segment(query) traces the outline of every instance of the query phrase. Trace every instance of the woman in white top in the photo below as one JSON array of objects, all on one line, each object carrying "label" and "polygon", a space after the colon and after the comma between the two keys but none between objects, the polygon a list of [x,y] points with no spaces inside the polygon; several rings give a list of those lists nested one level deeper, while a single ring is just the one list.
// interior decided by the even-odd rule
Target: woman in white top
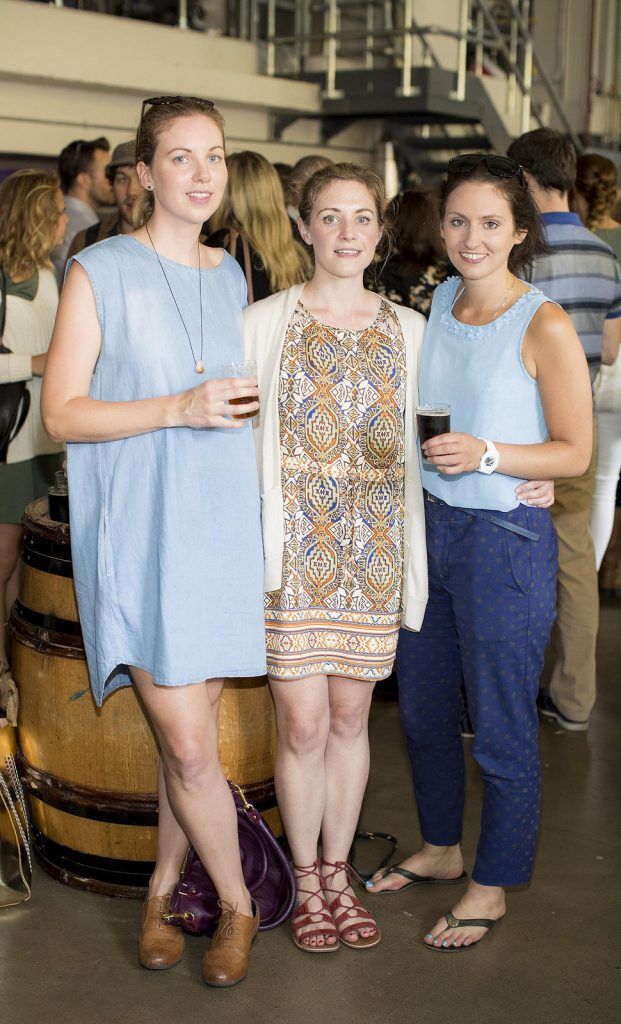
[{"label": "woman in white top", "polygon": [[45,494],[62,460],[63,445],[49,439],[42,425],[40,413],[41,382],[58,303],[58,291],[50,257],[51,250],[64,239],[67,223],[63,196],[56,175],[26,168],[11,175],[0,186],[0,264],[6,280],[6,318],[3,341],[10,354],[0,354],[0,384],[26,380],[30,396],[30,409],[24,424],[8,448],[6,463],[0,463],[0,628],[0,680],[8,674],[5,627],[9,607],[17,591],[20,546],[22,535],[21,518],[26,504]]},{"label": "woman in white top", "polygon": [[[415,629],[423,619],[427,590],[422,498],[414,428],[418,361],[425,321],[417,312],[395,306],[364,288],[363,277],[383,233],[384,199],[382,182],[371,170],[352,164],[334,164],[317,172],[308,180],[301,199],[299,227],[304,241],[314,249],[315,271],[311,281],[255,303],[245,311],[246,352],[257,361],[262,408],[255,429],[263,507],[268,671],[278,720],[277,794],[298,881],[298,903],[292,919],[294,943],[306,952],[334,952],[340,943],[359,950],[378,944],[379,927],[351,890],[346,863],[361,807],[369,766],[367,723],[373,685],[391,674],[401,618]],[[317,858],[320,834],[323,857]]]}]

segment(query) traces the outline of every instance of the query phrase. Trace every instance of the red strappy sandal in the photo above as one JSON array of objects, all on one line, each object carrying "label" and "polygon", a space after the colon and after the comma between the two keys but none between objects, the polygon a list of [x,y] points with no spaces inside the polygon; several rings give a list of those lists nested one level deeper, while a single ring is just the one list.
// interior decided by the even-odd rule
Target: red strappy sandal
[{"label": "red strappy sandal", "polygon": [[[329,910],[333,917],[341,942],[350,948],[355,949],[371,948],[379,943],[381,939],[381,933],[377,924],[372,916],[355,896],[347,896],[353,902],[351,907],[344,905],[343,898],[346,890],[349,886],[349,882],[340,890],[332,888],[326,883],[334,879],[337,873],[344,871],[349,881],[350,876],[359,877],[348,863],[339,861],[333,863],[322,859],[322,865],[334,869],[329,873],[323,876],[323,889],[325,894],[332,893],[337,893],[333,900],[328,900]],[[353,942],[349,941],[344,937],[349,932],[354,932],[359,935],[357,941]],[[375,934],[370,936],[361,936],[361,930],[375,928]],[[349,924],[353,920],[357,920],[355,925]]]},{"label": "red strappy sandal", "polygon": [[[291,917],[293,941],[298,948],[306,952],[315,953],[320,953],[337,951],[339,943],[339,934],[335,923],[322,890],[316,891],[303,889],[300,885],[300,880],[308,876],[317,875],[322,882],[319,859],[309,866],[291,865],[298,876],[297,883],[298,892],[308,894],[308,898],[296,906]],[[323,936],[324,944],[320,946],[313,946],[303,940],[314,936]],[[308,905],[312,897],[317,897],[321,902],[321,908],[317,911],[311,911]],[[303,929],[309,926],[317,926],[311,931],[307,931],[303,933]],[[329,937],[333,937],[336,941],[331,944],[326,943]]]}]

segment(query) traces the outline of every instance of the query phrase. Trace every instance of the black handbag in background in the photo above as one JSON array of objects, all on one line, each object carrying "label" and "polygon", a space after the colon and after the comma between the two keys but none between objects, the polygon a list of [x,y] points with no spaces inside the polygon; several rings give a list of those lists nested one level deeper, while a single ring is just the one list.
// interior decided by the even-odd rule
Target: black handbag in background
[{"label": "black handbag in background", "polygon": [[[9,445],[16,436],[26,420],[30,406],[30,394],[25,381],[0,383],[0,463],[6,463]],[[0,355],[9,354],[10,350],[2,343],[6,318],[6,278],[4,270],[0,267]]]}]

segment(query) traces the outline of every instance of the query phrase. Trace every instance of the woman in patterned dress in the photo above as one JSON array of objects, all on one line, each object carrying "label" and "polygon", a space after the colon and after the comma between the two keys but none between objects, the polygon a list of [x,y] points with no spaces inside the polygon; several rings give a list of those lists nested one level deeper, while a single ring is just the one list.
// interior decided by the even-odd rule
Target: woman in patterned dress
[{"label": "woman in patterned dress", "polygon": [[[278,720],[277,794],[298,880],[298,903],[292,922],[295,945],[308,952],[334,952],[340,942],[356,950],[378,944],[380,929],[350,889],[346,865],[368,776],[369,754],[367,723],[373,686],[391,674],[400,623],[419,629],[427,593],[422,497],[414,431],[417,365],[425,321],[417,312],[396,305],[364,288],[363,275],[383,234],[384,193],[381,181],[373,172],[353,164],[336,164],[315,172],[303,190],[299,226],[304,241],[314,249],[315,272],[311,281],[254,304],[245,311],[247,356],[257,359],[262,411],[255,430],[263,503],[268,671]],[[322,857],[316,852],[321,835]]]}]

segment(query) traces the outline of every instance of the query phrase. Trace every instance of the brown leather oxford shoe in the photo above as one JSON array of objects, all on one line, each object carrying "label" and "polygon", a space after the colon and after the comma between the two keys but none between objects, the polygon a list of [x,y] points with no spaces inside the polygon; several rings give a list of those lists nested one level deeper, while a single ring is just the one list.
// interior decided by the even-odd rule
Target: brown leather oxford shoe
[{"label": "brown leather oxford shoe", "polygon": [[139,960],[142,967],[153,970],[163,970],[173,967],[181,960],[185,946],[185,939],[182,929],[165,921],[162,916],[169,912],[170,894],[146,898],[143,909],[142,924],[139,947]]},{"label": "brown leather oxford shoe", "polygon": [[221,903],[222,912],[211,946],[203,956],[202,967],[202,976],[206,984],[217,987],[231,987],[246,978],[248,967],[250,948],[258,932],[260,918],[258,909],[253,901],[253,917],[239,913],[226,903]]}]

